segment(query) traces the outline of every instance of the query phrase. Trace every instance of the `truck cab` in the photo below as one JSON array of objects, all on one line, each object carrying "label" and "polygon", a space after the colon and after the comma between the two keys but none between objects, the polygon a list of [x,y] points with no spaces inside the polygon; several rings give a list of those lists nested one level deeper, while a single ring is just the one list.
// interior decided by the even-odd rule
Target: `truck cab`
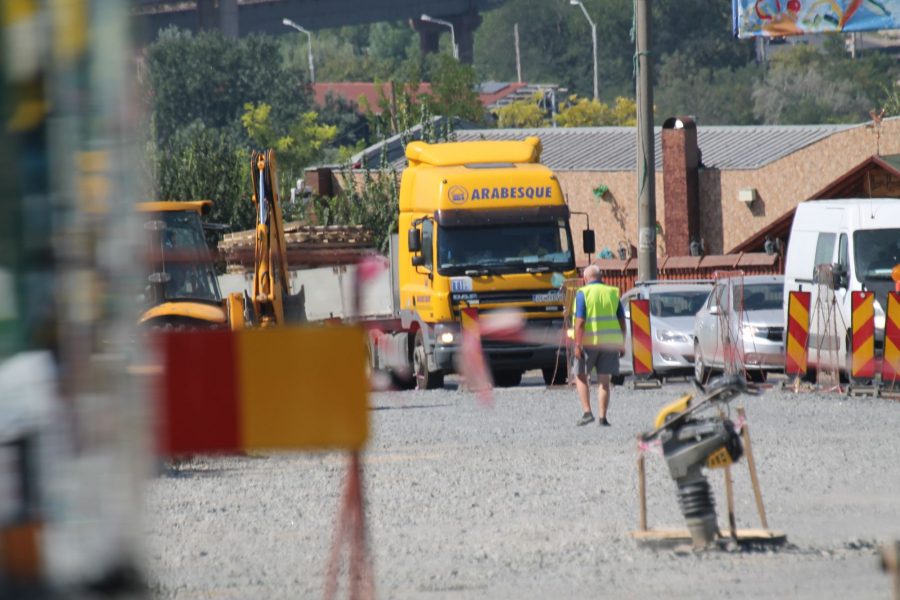
[{"label": "truck cab", "polygon": [[[542,368],[546,380],[565,378],[565,346],[560,344],[560,335],[564,330],[562,281],[576,277],[575,251],[569,221],[570,213],[554,172],[539,163],[541,148],[540,139],[532,136],[524,141],[490,141],[436,144],[410,142],[405,151],[410,164],[401,177],[399,237],[392,250],[395,275],[396,313],[402,323],[402,329],[380,343],[380,350],[404,345],[420,387],[442,387],[444,374],[456,372],[456,354],[460,346],[460,309],[477,307],[480,319],[488,319],[498,311],[517,311],[525,318],[528,340],[521,342],[482,339],[482,346],[496,385],[518,385],[525,370]],[[585,236],[586,252],[594,252],[592,231]]]}]

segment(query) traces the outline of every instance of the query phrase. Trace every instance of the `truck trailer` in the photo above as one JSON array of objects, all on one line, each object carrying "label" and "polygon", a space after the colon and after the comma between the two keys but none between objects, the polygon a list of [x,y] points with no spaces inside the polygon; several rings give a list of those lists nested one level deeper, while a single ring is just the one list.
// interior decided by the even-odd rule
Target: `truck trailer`
[{"label": "truck trailer", "polygon": [[[540,162],[541,142],[536,136],[522,141],[484,141],[437,144],[410,142],[405,152],[409,165],[402,174],[399,203],[399,227],[391,242],[390,263],[392,294],[392,317],[379,320],[370,337],[372,368],[391,371],[397,382],[405,372],[414,374],[407,384],[429,389],[443,387],[444,376],[457,371],[457,354],[461,346],[460,309],[477,308],[481,320],[503,311],[518,311],[525,320],[525,342],[484,339],[481,344],[496,386],[516,386],[526,370],[541,369],[547,384],[566,381],[566,347],[559,341],[565,330],[563,281],[577,276],[569,210],[556,175]],[[581,249],[590,256],[595,250],[594,234],[589,228],[584,231]]]}]

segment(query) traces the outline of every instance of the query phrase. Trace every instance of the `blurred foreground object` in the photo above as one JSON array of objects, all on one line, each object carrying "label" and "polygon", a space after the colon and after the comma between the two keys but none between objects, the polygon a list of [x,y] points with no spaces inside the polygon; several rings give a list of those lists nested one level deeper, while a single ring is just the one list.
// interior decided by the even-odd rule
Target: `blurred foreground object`
[{"label": "blurred foreground object", "polygon": [[61,3],[38,3],[27,0],[3,0],[0,16],[0,46],[4,49],[0,87],[0,157],[8,167],[0,182],[0,478],[0,489],[9,491],[0,501],[0,597],[89,597],[97,590],[143,594],[139,545],[141,484],[149,469],[148,436],[143,389],[127,377],[127,364],[142,361],[143,347],[133,344],[133,279],[138,259],[132,241],[135,173],[129,126],[138,120],[125,80],[133,50],[127,40],[129,5],[105,0],[71,0]]}]

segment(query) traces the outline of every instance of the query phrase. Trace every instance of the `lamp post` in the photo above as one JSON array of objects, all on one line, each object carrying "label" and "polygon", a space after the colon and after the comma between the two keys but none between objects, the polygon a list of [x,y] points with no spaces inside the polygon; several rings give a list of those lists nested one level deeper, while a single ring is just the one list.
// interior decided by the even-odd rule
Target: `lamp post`
[{"label": "lamp post", "polygon": [[311,34],[309,31],[295,23],[289,19],[286,18],[282,20],[284,25],[295,29],[308,36],[308,55],[310,74],[310,78],[311,84],[315,84],[315,72],[314,65],[311,42]]},{"label": "lamp post", "polygon": [[455,41],[455,32],[452,23],[447,21],[431,17],[426,14],[422,14],[420,18],[423,21],[429,22],[445,26],[450,28],[451,36],[451,41],[454,59],[459,60],[458,51],[458,47]]},{"label": "lamp post", "polygon": [[574,6],[580,6],[591,27],[593,51],[594,81],[593,96],[594,100],[598,100],[598,73],[597,50],[597,46],[596,23],[592,21],[586,9],[580,0],[570,0],[570,4]]}]

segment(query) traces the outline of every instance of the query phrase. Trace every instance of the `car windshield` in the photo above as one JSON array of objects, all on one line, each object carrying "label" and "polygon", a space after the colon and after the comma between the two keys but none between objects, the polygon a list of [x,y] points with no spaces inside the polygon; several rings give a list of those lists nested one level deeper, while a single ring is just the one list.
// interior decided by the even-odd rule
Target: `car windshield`
[{"label": "car windshield", "polygon": [[858,281],[863,281],[869,278],[890,279],[892,269],[900,263],[900,229],[879,229],[877,230],[862,230],[854,233],[855,263]]},{"label": "car windshield", "polygon": [[161,248],[161,260],[153,265],[153,270],[168,275],[165,285],[165,299],[184,299],[205,300],[221,302],[221,295],[199,216],[195,211],[179,211],[177,212],[163,212],[156,215],[157,219],[165,223],[165,227],[160,231],[154,231],[149,234],[154,237],[153,245],[159,244]]},{"label": "car windshield", "polygon": [[562,219],[545,223],[514,225],[509,224],[481,227],[439,227],[437,242],[438,272],[450,274],[468,269],[483,267],[506,272],[522,272],[529,268],[543,267],[549,270],[568,270],[574,268],[571,237],[566,221]]},{"label": "car windshield", "polygon": [[650,294],[650,311],[652,316],[659,317],[690,317],[696,315],[709,295],[709,290],[703,291],[687,291],[656,293]]},{"label": "car windshield", "polygon": [[740,291],[740,286],[736,286],[734,300],[734,309],[739,311],[741,299],[743,300],[743,311],[781,310],[783,306],[784,289],[783,284],[777,283],[768,283],[766,284],[757,284],[745,285],[743,291],[743,299]]}]

